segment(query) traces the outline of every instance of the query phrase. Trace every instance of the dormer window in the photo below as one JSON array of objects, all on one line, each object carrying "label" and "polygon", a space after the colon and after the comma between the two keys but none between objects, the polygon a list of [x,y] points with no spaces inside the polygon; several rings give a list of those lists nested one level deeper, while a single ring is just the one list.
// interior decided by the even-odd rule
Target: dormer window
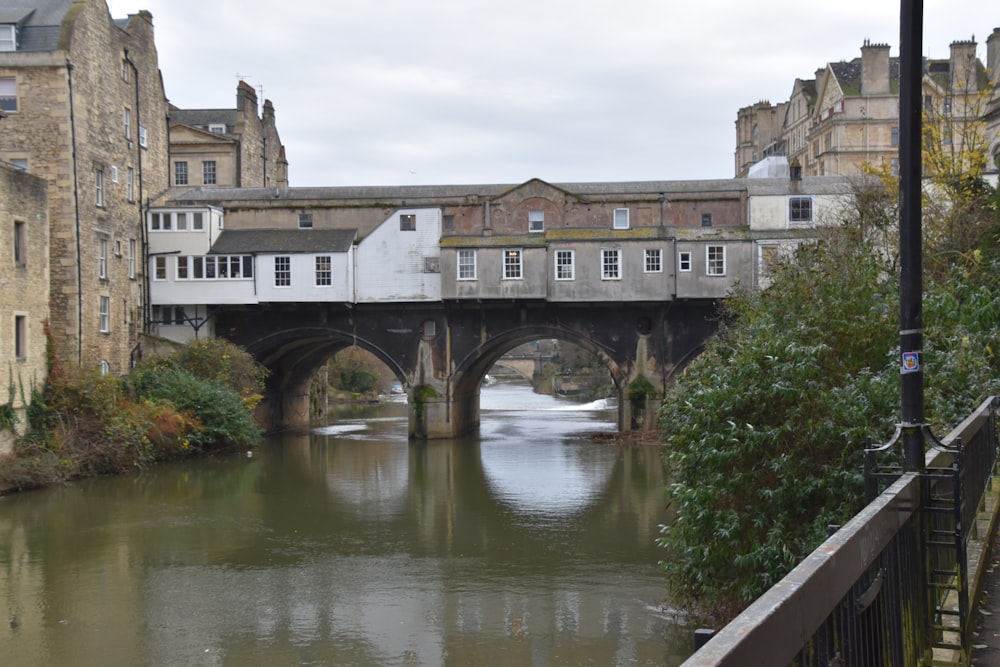
[{"label": "dormer window", "polygon": [[209,132],[217,134],[226,134],[226,124],[209,124],[208,128]]},{"label": "dormer window", "polygon": [[15,51],[17,46],[16,41],[16,33],[15,26],[11,24],[0,24],[0,51]]}]

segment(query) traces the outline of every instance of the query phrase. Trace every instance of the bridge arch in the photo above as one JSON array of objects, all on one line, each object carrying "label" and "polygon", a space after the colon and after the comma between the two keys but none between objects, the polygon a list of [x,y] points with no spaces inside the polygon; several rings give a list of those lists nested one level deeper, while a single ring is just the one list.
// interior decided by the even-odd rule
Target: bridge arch
[{"label": "bridge arch", "polygon": [[[292,425],[305,426],[311,422],[310,388],[314,377],[328,360],[343,349],[356,346],[371,353],[384,363],[404,387],[408,386],[407,375],[394,356],[375,343],[357,335],[353,331],[321,326],[294,326],[273,331],[254,339],[241,341],[241,345],[256,358],[269,372],[264,398],[258,410],[258,419],[265,424],[287,426]],[[326,406],[320,407],[324,415]]]}]

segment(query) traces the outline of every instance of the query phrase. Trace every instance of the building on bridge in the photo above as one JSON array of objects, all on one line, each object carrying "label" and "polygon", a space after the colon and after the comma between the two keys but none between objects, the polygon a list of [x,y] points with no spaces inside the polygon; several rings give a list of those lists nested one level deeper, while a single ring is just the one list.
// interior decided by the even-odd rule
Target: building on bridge
[{"label": "building on bridge", "polygon": [[[432,436],[455,436],[478,424],[478,393],[483,375],[502,354],[527,341],[560,338],[581,345],[605,361],[619,390],[623,428],[653,428],[655,403],[669,374],[680,368],[716,329],[715,303],[737,287],[766,285],[768,266],[783,252],[815,236],[817,224],[834,223],[853,184],[843,178],[769,179],[700,181],[551,184],[536,178],[519,185],[503,185],[249,189],[199,188],[179,193],[147,213],[154,333],[182,342],[203,335],[222,335],[247,347],[272,369],[271,424],[289,427],[307,422],[308,381],[329,356],[349,345],[358,344],[381,357],[408,389],[433,395],[435,407],[411,416],[411,433]],[[657,389],[641,405],[625,400],[639,381]]]}]

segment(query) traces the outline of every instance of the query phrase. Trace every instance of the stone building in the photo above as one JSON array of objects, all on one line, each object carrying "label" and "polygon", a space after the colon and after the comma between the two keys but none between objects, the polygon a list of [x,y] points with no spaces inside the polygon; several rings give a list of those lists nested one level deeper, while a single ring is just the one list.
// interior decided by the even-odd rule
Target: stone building
[{"label": "stone building", "polygon": [[6,116],[0,123],[0,158],[48,182],[51,269],[50,326],[57,356],[120,374],[126,371],[145,321],[143,201],[167,188],[168,133],[167,106],[155,48],[152,17],[147,11],[113,21],[104,0],[17,0],[0,8],[0,108]]},{"label": "stone building", "polygon": [[[864,42],[860,57],[849,61],[832,62],[817,71],[813,80],[796,79],[789,101],[774,106],[766,101],[738,110],[736,125],[735,175],[745,177],[756,162],[768,156],[785,156],[790,164],[799,166],[803,175],[857,175],[864,164],[883,165],[898,169],[899,119],[899,58],[890,56],[890,45]],[[1000,117],[996,94],[1000,73],[995,66],[988,70],[976,56],[975,41],[957,41],[951,44],[949,59],[925,60],[923,87],[926,127],[935,126],[941,154],[959,154],[966,147],[991,150],[996,157],[999,120],[990,121],[990,108]],[[1000,60],[1000,39],[995,31],[987,42],[990,65]],[[778,116],[780,128],[774,129]]]},{"label": "stone building", "polygon": [[[0,371],[4,379],[0,403],[9,404],[20,412],[33,387],[43,383],[47,373],[46,348],[44,325],[49,316],[49,252],[48,185],[46,181],[0,161]],[[4,449],[4,432],[0,427],[0,454]],[[13,394],[7,389],[11,380],[14,385]],[[24,424],[22,410],[20,424]]]},{"label": "stone building", "polygon": [[211,188],[253,187],[274,188],[288,188],[288,167],[284,149],[276,128],[274,107],[270,100],[264,100],[262,113],[258,117],[258,98],[255,90],[243,80],[237,86],[237,103],[235,109],[181,109],[170,106],[170,171],[171,185],[180,187],[199,186]]}]

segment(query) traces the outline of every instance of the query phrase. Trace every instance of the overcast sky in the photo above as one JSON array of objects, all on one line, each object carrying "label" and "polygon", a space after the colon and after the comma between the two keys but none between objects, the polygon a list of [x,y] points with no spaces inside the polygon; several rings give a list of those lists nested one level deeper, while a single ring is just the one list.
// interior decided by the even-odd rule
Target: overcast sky
[{"label": "overcast sky", "polygon": [[[287,151],[291,186],[517,183],[536,177],[551,182],[662,180],[733,177],[736,111],[760,100],[786,101],[796,77],[807,79],[828,62],[858,58],[864,39],[891,44],[893,57],[898,55],[900,2],[891,0],[838,0],[824,3],[795,0],[619,0],[599,3],[588,0],[294,0],[108,0],[113,18],[120,18],[144,8],[153,14],[160,65],[168,99],[181,108],[234,108],[237,82],[241,77],[274,103],[280,136]],[[993,0],[925,0],[923,51],[930,58],[948,58],[950,42],[975,38],[985,63],[985,39],[1000,22],[1000,5]]]}]

